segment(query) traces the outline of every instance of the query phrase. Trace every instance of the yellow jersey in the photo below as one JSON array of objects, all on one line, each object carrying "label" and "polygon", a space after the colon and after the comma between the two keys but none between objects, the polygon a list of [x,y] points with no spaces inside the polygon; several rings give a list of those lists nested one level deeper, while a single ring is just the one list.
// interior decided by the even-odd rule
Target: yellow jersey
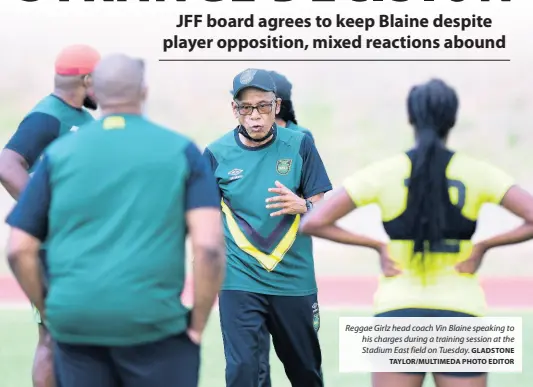
[{"label": "yellow jersey", "polygon": [[450,310],[480,316],[485,315],[486,305],[485,296],[476,275],[458,273],[455,269],[456,264],[467,259],[472,251],[471,238],[475,231],[477,219],[482,206],[487,203],[499,204],[510,187],[514,184],[514,180],[501,170],[487,163],[470,157],[461,153],[450,153],[450,158],[446,170],[450,199],[457,214],[453,218],[452,227],[445,232],[445,239],[427,252],[422,267],[419,260],[413,260],[413,242],[408,229],[404,225],[403,216],[407,211],[408,183],[412,167],[411,159],[412,153],[407,152],[370,165],[345,180],[343,186],[357,207],[374,204],[379,206],[384,227],[390,239],[389,249],[391,258],[397,263],[403,274],[393,277],[380,276],[378,289],[374,297],[375,314],[392,310],[408,308],[418,308]]}]

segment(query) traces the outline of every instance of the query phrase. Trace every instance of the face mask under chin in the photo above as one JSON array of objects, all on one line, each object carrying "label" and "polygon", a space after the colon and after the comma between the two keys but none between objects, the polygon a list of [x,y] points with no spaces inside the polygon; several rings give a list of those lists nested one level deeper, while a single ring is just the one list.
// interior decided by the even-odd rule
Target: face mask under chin
[{"label": "face mask under chin", "polygon": [[87,96],[86,96],[83,102],[83,106],[88,109],[93,110],[97,110],[98,107],[97,104],[91,97]]},{"label": "face mask under chin", "polygon": [[272,126],[268,133],[263,137],[258,139],[251,137],[249,133],[246,130],[243,125],[240,125],[239,130],[239,131],[244,137],[253,142],[259,143],[264,141],[266,140],[273,134],[274,130],[274,126]]}]

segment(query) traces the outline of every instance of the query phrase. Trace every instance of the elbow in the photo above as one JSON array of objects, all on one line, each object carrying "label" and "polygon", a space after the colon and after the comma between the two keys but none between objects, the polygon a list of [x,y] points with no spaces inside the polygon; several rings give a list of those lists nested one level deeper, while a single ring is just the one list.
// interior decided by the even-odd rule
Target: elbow
[{"label": "elbow", "polygon": [[3,184],[12,184],[13,177],[17,172],[17,170],[21,169],[23,165],[8,159],[4,158],[0,160],[0,182]]},{"label": "elbow", "polygon": [[524,222],[529,225],[533,225],[533,208],[529,209],[531,210],[526,211],[526,212],[523,217]]},{"label": "elbow", "polygon": [[10,266],[18,261],[20,256],[21,255],[14,251],[9,251],[7,254],[7,260],[10,265]]},{"label": "elbow", "polygon": [[524,224],[528,225],[529,226],[533,226],[533,205],[532,207],[527,209],[518,215],[523,220]]},{"label": "elbow", "polygon": [[224,270],[226,262],[226,259],[225,248],[223,244],[221,245],[216,247],[208,250],[207,253],[207,261],[214,266],[217,267],[221,268],[221,270]]},{"label": "elbow", "polygon": [[0,182],[5,183],[9,178],[11,168],[4,162],[0,162]]},{"label": "elbow", "polygon": [[[25,248],[24,244],[19,242],[18,238],[15,238],[11,235],[8,241],[6,251],[6,256],[7,260],[10,265],[15,264],[21,261],[26,254],[27,256],[27,248]],[[12,233],[16,232],[18,230],[13,230]]]},{"label": "elbow", "polygon": [[34,237],[28,234],[24,231],[16,228],[12,228],[10,237],[8,241],[6,254],[8,263],[11,267],[23,265],[32,265],[39,262],[38,253],[40,246],[39,241]]},{"label": "elbow", "polygon": [[308,223],[304,220],[303,219],[299,226],[299,232],[303,234],[307,234],[309,230],[309,228]]},{"label": "elbow", "polygon": [[299,232],[303,234],[312,235],[313,235],[314,230],[315,231],[322,226],[321,222],[319,220],[311,218],[312,217],[304,217],[301,222],[299,228]]},{"label": "elbow", "polygon": [[199,249],[203,252],[197,256],[196,260],[210,267],[212,270],[223,273],[225,270],[226,260],[225,247],[223,243],[221,243],[215,246],[204,246]]},{"label": "elbow", "polygon": [[24,252],[20,249],[14,248],[10,248],[7,252],[7,260],[10,267],[15,267],[13,266],[19,265],[18,264],[23,256],[24,256]]}]

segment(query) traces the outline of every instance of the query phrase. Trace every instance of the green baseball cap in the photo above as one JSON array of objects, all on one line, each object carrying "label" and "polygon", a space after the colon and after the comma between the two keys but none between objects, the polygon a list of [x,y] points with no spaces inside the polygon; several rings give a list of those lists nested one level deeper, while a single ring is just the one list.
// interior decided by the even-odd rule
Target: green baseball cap
[{"label": "green baseball cap", "polygon": [[256,88],[268,92],[272,92],[276,93],[276,86],[269,72],[265,70],[259,69],[247,69],[240,73],[234,78],[233,83],[233,91],[232,89],[233,98],[236,98],[239,93],[243,90],[247,88]]}]

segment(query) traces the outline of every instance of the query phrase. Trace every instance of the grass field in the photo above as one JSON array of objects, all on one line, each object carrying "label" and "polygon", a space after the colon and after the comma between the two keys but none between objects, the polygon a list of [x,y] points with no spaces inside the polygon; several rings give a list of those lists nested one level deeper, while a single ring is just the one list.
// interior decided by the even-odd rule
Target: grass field
[{"label": "grass field", "polygon": [[[32,354],[36,338],[36,330],[30,310],[4,310],[0,311],[0,375],[0,386],[5,387],[31,387],[29,376],[32,359]],[[338,318],[342,316],[366,316],[371,312],[358,310],[323,309],[321,319],[320,337],[323,350],[324,366],[324,373],[326,381],[326,386],[339,387],[365,387],[370,386],[369,374],[339,374],[338,369]],[[224,387],[224,357],[221,336],[218,324],[218,316],[213,314],[205,336],[202,350],[201,387]],[[533,313],[516,310],[507,313],[499,312],[493,314],[500,316],[524,316],[524,372],[520,374],[493,374],[490,378],[489,386],[529,387],[533,385],[533,369],[527,367],[533,360]],[[274,387],[291,387],[286,378],[283,369],[272,350],[272,379]],[[429,377],[424,387],[434,386]]]},{"label": "grass field", "polygon": [[[369,307],[375,286],[375,278],[335,278],[319,279],[319,301],[321,305],[321,320],[320,337],[323,355],[323,368],[327,386],[340,387],[363,387],[370,386],[369,374],[339,374],[338,369],[338,319],[342,316],[368,316],[372,313]],[[11,278],[0,277],[0,305],[6,306],[0,310],[0,387],[32,387],[29,378],[33,352],[36,341],[36,328],[32,318],[32,314],[20,290]],[[533,281],[520,279],[489,278],[482,281],[487,297],[488,302],[493,308],[491,315],[510,317],[516,316],[523,317],[524,370],[521,374],[491,374],[489,387],[497,386],[528,387],[533,386],[533,369],[527,367],[533,361],[533,304],[528,297],[526,289],[531,289]],[[224,387],[224,358],[221,335],[217,315],[214,311],[204,338],[202,352],[201,387]],[[272,350],[272,378],[274,387],[289,387],[282,367]],[[190,303],[190,283],[184,293],[184,302]],[[434,386],[429,377],[424,387]]]}]

